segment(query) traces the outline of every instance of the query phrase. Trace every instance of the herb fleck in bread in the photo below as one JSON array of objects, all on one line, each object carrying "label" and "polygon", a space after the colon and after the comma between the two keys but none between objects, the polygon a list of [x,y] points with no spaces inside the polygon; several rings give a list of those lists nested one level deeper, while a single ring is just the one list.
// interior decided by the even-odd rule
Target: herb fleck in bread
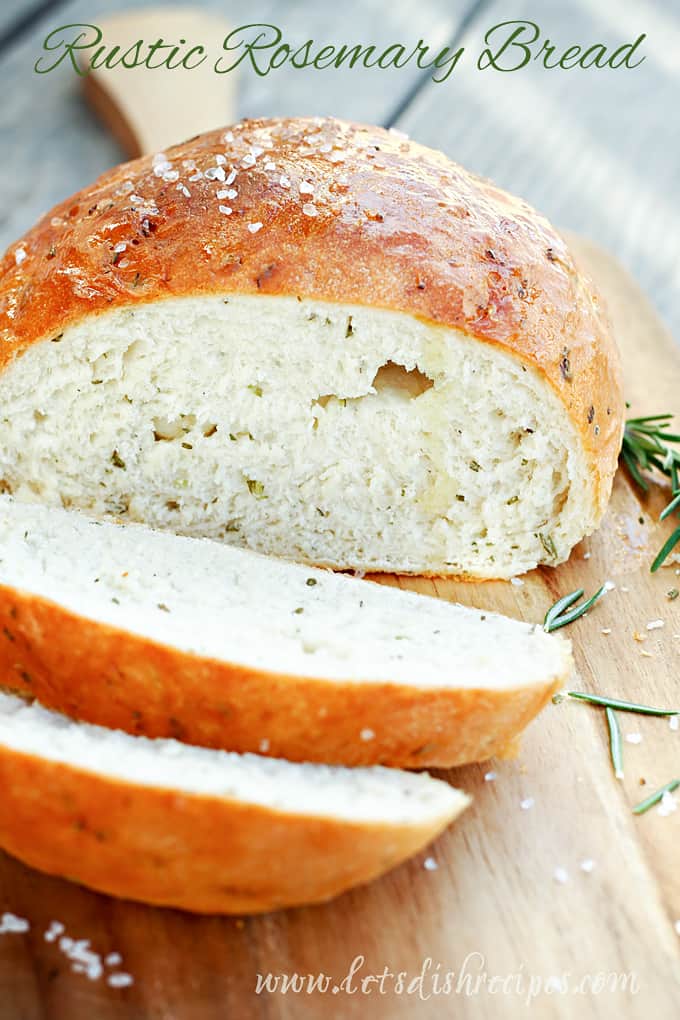
[{"label": "herb fleck in bread", "polygon": [[570,643],[535,626],[394,588],[256,554],[210,541],[174,536],[139,526],[89,520],[76,512],[21,503],[2,496],[0,503],[0,683],[77,718],[153,737],[177,737],[192,743],[300,760],[413,767],[445,766],[483,759],[501,751],[524,728],[567,677],[571,667]]},{"label": "herb fleck in bread", "polygon": [[529,206],[430,150],[383,130],[331,120],[247,121],[115,169],[53,210],[8,252],[0,268],[0,477],[4,489],[27,499],[112,514],[188,535],[206,536],[321,565],[376,571],[503,577],[566,558],[574,544],[597,526],[608,500],[621,437],[623,410],[617,353],[599,297],[552,226]]},{"label": "herb fleck in bread", "polygon": [[351,769],[292,763],[250,755],[227,754],[167,741],[153,741],[74,722],[14,697],[0,694],[0,847],[34,867],[120,897],[207,913],[252,913],[325,900],[350,887],[376,877],[425,846],[469,804],[466,795],[427,775],[404,773],[381,768]]}]

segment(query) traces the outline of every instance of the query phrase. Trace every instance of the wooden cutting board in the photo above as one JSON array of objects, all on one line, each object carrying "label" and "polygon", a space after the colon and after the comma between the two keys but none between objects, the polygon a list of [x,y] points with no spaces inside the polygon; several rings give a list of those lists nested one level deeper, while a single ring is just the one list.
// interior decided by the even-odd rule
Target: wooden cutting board
[{"label": "wooden cutting board", "polygon": [[[338,1018],[521,1018],[530,1011],[542,1018],[677,1017],[680,1012],[680,872],[680,811],[663,818],[656,810],[635,818],[630,806],[680,772],[680,736],[665,719],[620,715],[624,734],[640,733],[641,743],[625,743],[625,781],[612,776],[604,715],[584,704],[565,702],[549,706],[525,735],[517,759],[453,770],[446,778],[475,795],[474,806],[429,851],[370,886],[348,893],[329,905],[248,919],[203,918],[117,901],[39,874],[0,854],[0,908],[31,920],[29,933],[0,935],[0,1020],[142,1020],[218,1020]],[[581,544],[562,568],[536,570],[519,585],[501,582],[468,585],[420,579],[385,581],[536,622],[558,596],[581,586],[590,594],[606,579],[617,585],[589,615],[570,626],[579,674],[573,687],[663,706],[680,704],[680,599],[671,602],[665,593],[680,585],[675,566],[649,574],[649,564],[670,529],[654,523],[668,493],[654,492],[645,500],[620,471],[606,519],[598,534]],[[611,257],[584,240],[572,240],[609,302],[624,357],[627,396],[634,414],[680,411],[680,355],[640,290]],[[371,992],[255,993],[257,974],[325,974],[340,983],[358,957],[352,989],[366,976],[403,971],[416,978],[431,958],[429,976],[409,994],[398,994],[393,979],[367,986]],[[53,919],[63,922],[70,937],[89,939],[97,953],[120,952],[135,984],[120,990],[73,972],[56,944],[45,941],[44,933]],[[437,964],[442,988],[444,971],[455,971],[452,994],[432,995]],[[619,975],[618,991],[587,992],[603,975]],[[547,979],[567,975],[568,992],[546,992]],[[648,632],[646,624],[660,618],[666,626]],[[424,867],[426,856],[435,859],[436,869]]]}]

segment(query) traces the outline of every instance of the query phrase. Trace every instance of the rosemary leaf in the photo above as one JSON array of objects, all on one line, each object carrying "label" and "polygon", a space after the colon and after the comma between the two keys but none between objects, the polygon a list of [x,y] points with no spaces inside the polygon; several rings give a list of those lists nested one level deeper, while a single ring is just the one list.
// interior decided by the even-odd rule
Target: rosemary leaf
[{"label": "rosemary leaf", "polygon": [[663,420],[668,421],[673,418],[673,412],[649,416],[628,419],[626,425],[642,427],[651,422],[661,421]]},{"label": "rosemary leaf", "polygon": [[639,815],[644,813],[661,801],[666,792],[671,793],[680,786],[680,779],[675,778],[660,788],[644,800],[637,804],[632,810],[634,814]]},{"label": "rosemary leaf", "polygon": [[680,508],[680,491],[674,492],[673,498],[661,513],[659,520],[662,521],[672,514],[675,510]]},{"label": "rosemary leaf", "polygon": [[544,619],[544,630],[550,632],[550,625],[554,619],[567,609],[582,597],[584,593],[584,589],[579,589],[571,593],[562,597],[551,606],[547,612]]},{"label": "rosemary leaf", "polygon": [[645,491],[649,491],[649,486],[648,484],[641,474],[634,458],[625,446],[622,451],[623,458],[635,482]]},{"label": "rosemary leaf", "polygon": [[607,706],[613,709],[645,715],[669,717],[680,714],[680,710],[676,709],[660,709],[609,697],[587,694],[589,693],[569,691],[568,695],[573,698],[601,706]]},{"label": "rosemary leaf", "polygon": [[675,530],[669,537],[659,552],[651,565],[650,572],[655,573],[670,554],[674,548],[680,541],[680,525]]},{"label": "rosemary leaf", "polygon": [[606,716],[609,732],[610,749],[612,764],[617,779],[623,779],[624,775],[623,768],[623,753],[621,731],[616,714],[610,706],[606,706]]},{"label": "rosemary leaf", "polygon": [[584,593],[582,588],[557,601],[546,615],[544,622],[544,631],[550,632],[570,624],[585,614],[604,594],[605,588],[603,584],[598,591],[585,602],[566,612],[564,610],[573,605]]}]

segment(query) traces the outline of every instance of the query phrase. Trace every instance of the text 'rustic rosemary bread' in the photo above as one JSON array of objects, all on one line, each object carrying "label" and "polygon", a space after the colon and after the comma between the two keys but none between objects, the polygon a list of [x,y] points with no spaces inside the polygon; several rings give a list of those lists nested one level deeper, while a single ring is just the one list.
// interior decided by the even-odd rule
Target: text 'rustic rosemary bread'
[{"label": "text 'rustic rosemary bread'", "polygon": [[424,774],[411,774],[380,768],[352,769],[292,763],[250,755],[242,756],[192,747],[173,741],[153,741],[71,721],[20,699],[0,694],[0,847],[34,867],[116,896],[208,913],[248,913],[325,900],[354,885],[370,880],[421,849],[466,807],[469,798],[447,785]]},{"label": "text 'rustic rosemary bread'", "polygon": [[175,736],[193,743],[239,751],[266,752],[282,758],[351,764],[449,765],[487,758],[505,747],[565,680],[571,667],[569,643],[532,625],[458,606],[445,601],[211,542],[154,532],[143,526],[93,522],[74,512],[21,503],[0,496],[0,683],[74,717],[150,736]]},{"label": "text 'rustic rosemary bread'", "polygon": [[248,121],[114,169],[54,209],[9,251],[0,267],[0,478],[5,490],[28,498],[126,517],[180,533],[217,538],[316,564],[370,570],[501,578],[566,558],[574,544],[597,526],[607,502],[621,438],[622,406],[616,350],[598,296],[551,225],[526,204],[456,166],[441,154],[377,128],[314,120]]}]

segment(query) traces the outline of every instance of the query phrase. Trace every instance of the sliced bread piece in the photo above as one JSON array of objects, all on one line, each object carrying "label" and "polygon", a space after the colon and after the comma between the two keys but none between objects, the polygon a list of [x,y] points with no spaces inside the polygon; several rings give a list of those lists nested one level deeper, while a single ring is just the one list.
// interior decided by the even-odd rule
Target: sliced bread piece
[{"label": "sliced bread piece", "polygon": [[31,866],[119,897],[206,913],[255,913],[288,906],[322,901],[377,876],[421,849],[466,807],[470,798],[437,779],[378,767],[351,769],[290,762],[192,747],[172,740],[151,740],[72,721],[14,696],[0,695],[0,846]]},{"label": "sliced bread piece", "polygon": [[535,626],[391,587],[270,558],[213,542],[87,519],[78,513],[15,502],[0,497],[0,684],[76,718],[152,737],[171,736],[196,744],[300,760],[347,764],[384,764],[409,767],[446,766],[487,758],[505,747],[563,683],[571,667],[570,643]]}]

